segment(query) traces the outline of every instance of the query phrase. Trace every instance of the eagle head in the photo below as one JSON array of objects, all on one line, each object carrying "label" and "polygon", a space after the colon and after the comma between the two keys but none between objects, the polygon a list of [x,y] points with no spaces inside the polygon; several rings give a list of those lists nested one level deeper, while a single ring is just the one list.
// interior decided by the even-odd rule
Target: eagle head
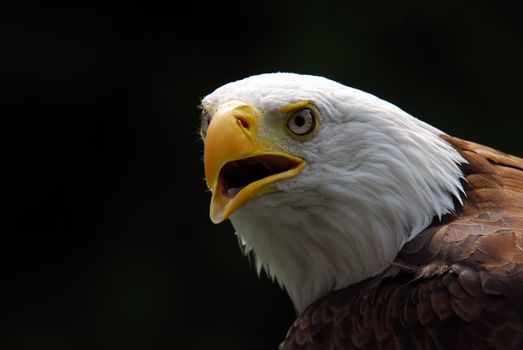
[{"label": "eagle head", "polygon": [[462,192],[460,163],[465,162],[457,151],[440,137],[444,133],[411,116],[399,108],[370,94],[321,77],[288,73],[273,73],[253,76],[222,86],[204,98],[201,132],[204,143],[204,162],[207,186],[212,192],[210,218],[216,224],[230,218],[245,252],[253,254],[258,274],[263,270],[286,289],[298,312],[329,291],[340,289],[380,273],[393,260],[403,244],[429,225],[432,220],[454,210],[453,196],[459,199]]}]

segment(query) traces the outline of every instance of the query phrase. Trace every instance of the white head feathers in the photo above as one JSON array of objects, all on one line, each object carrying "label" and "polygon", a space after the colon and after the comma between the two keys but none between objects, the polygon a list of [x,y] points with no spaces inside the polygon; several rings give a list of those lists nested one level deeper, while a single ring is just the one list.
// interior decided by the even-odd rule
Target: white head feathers
[{"label": "white head feathers", "polygon": [[255,76],[225,85],[206,97],[203,102],[212,108],[233,99],[243,100],[257,107],[262,116],[296,101],[310,101],[318,111],[320,124],[316,135],[307,141],[287,140],[285,146],[289,152],[308,161],[307,165],[300,175],[275,184],[281,191],[256,198],[239,208],[230,218],[246,251],[254,254],[258,272],[263,269],[287,290],[296,308],[300,312],[313,301],[332,290],[339,289],[380,273],[394,258],[403,245],[431,223],[434,217],[439,217],[454,210],[453,197],[460,198],[462,174],[458,165],[465,161],[456,150],[439,137],[442,132],[411,116],[397,107],[374,96],[320,77],[283,73],[274,73]]}]

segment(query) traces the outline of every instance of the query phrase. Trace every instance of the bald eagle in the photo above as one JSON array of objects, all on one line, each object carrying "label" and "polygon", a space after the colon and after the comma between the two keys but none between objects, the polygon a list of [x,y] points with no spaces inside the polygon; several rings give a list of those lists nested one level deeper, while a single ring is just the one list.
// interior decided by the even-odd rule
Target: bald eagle
[{"label": "bald eagle", "polygon": [[322,77],[285,73],[271,73],[253,76],[222,86],[204,98],[201,132],[204,143],[204,165],[207,185],[211,192],[210,217],[215,224],[230,219],[245,252],[253,255],[258,273],[263,270],[287,291],[298,314],[279,349],[523,349],[523,159],[503,153],[488,147],[451,136],[413,117],[396,106],[369,94]]}]

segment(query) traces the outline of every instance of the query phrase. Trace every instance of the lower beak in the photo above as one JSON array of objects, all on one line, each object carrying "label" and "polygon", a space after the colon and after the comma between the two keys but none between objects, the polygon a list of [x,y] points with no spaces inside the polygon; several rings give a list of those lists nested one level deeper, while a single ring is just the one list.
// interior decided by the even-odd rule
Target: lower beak
[{"label": "lower beak", "polygon": [[296,176],[302,171],[306,163],[303,159],[293,156],[281,151],[273,144],[267,141],[263,142],[258,139],[261,121],[258,111],[250,105],[239,101],[233,101],[221,106],[212,118],[205,137],[204,160],[206,180],[208,188],[213,192],[210,207],[210,218],[215,223],[219,223],[225,220],[240,207],[254,198],[276,190],[274,182]]}]

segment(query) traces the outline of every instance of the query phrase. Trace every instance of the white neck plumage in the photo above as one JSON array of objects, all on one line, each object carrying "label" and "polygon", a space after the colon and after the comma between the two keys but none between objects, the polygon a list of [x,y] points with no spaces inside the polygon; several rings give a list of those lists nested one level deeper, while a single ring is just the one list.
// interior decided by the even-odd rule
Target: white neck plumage
[{"label": "white neck plumage", "polygon": [[232,216],[231,220],[246,251],[254,254],[258,272],[264,270],[287,290],[297,311],[301,312],[312,302],[332,290],[343,288],[380,273],[395,257],[404,244],[430,224],[432,220],[454,210],[453,196],[459,198],[462,191],[460,180],[462,175],[458,164],[464,161],[457,151],[439,137],[441,132],[410,116],[396,107],[378,99],[367,97],[365,109],[348,106],[343,107],[350,117],[328,126],[322,126],[321,135],[307,150],[312,153],[299,155],[308,160],[308,165],[300,175],[278,185],[281,191],[260,197],[248,203]]}]

